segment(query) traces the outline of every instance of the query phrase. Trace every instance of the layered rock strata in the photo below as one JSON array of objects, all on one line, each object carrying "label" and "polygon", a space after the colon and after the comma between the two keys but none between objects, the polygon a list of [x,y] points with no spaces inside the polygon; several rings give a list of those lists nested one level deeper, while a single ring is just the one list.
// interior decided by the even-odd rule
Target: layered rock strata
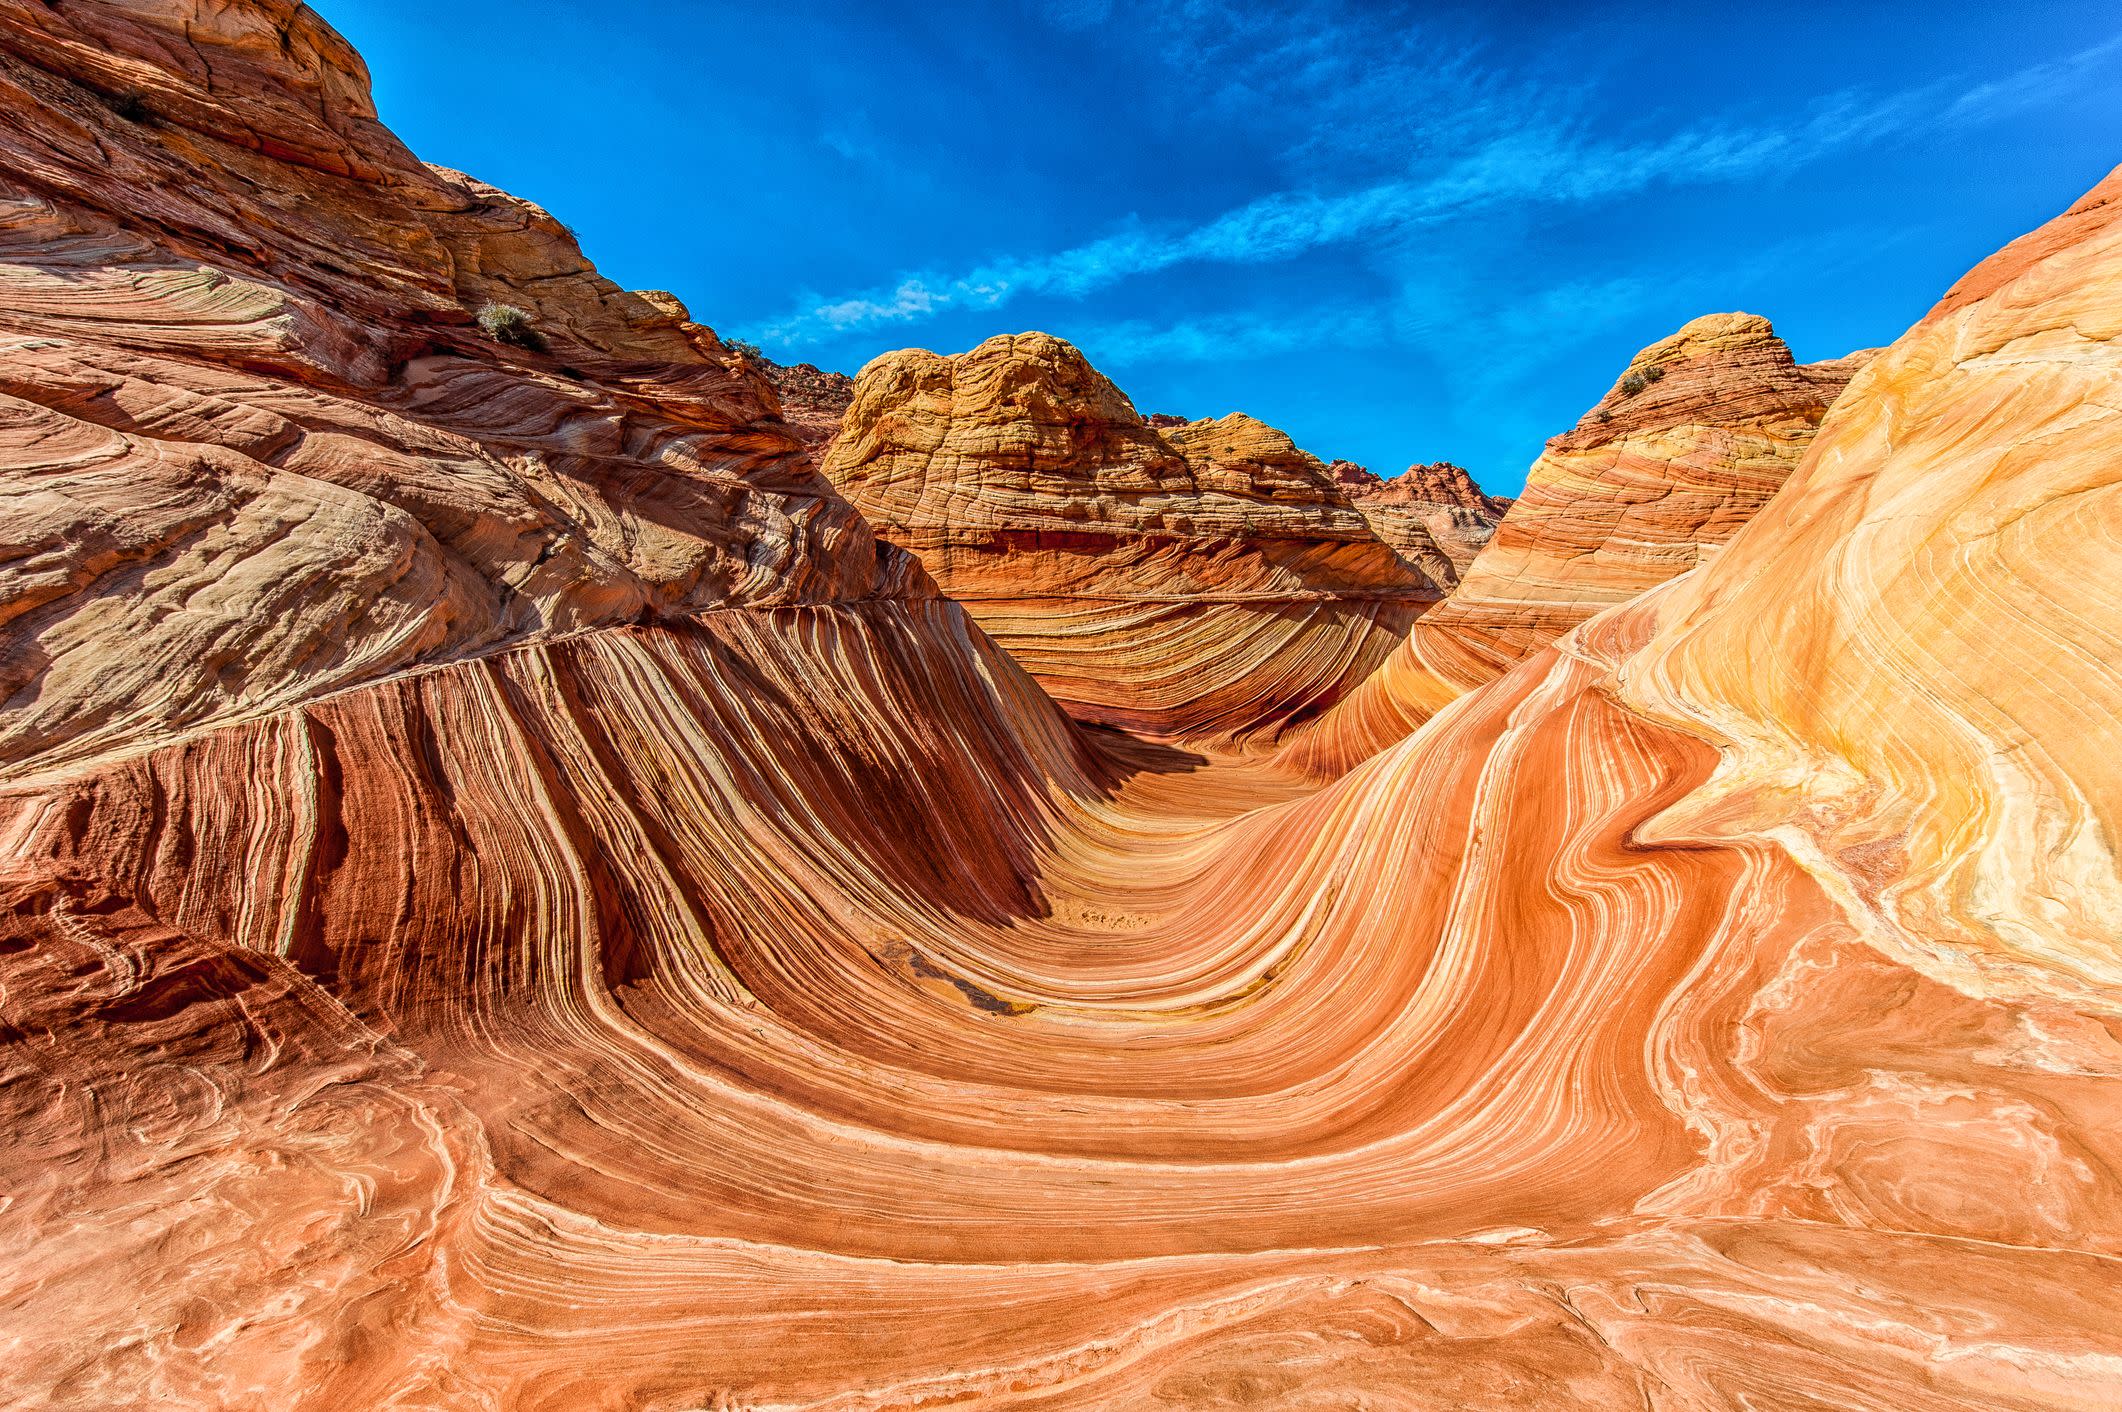
[{"label": "layered rock strata", "polygon": [[[593,375],[556,331],[549,344],[641,430],[580,468],[571,505],[612,506],[669,476],[745,492],[655,505],[681,544],[755,543],[782,602],[734,569],[628,620],[531,631],[328,679],[306,658],[247,654],[266,617],[226,640],[254,695],[140,701],[127,733],[53,717],[0,788],[0,1332],[0,1402],[28,1406],[326,1409],[1341,1407],[2056,1409],[2105,1406],[2122,1356],[2122,984],[2116,952],[2122,506],[2122,172],[2061,218],[1986,262],[1852,382],[1782,494],[1713,558],[1527,656],[1332,784],[1076,726],[957,606],[902,576],[821,486],[803,536],[776,536],[801,458],[780,421],[693,419],[694,446],[760,448],[728,465],[669,455],[666,377],[759,413],[758,389],[706,351]],[[256,161],[300,164],[299,118],[365,103],[352,56],[300,6],[86,4],[0,12],[10,82],[67,54],[172,112],[255,112]],[[25,552],[0,571],[114,664],[148,636],[120,611],[158,589],[158,572],[32,580]],[[19,400],[130,419],[144,391],[89,398],[35,360],[43,332],[0,350]],[[164,116],[150,137],[193,203],[231,180],[219,137]],[[115,162],[101,210],[133,206],[121,249],[191,248]],[[69,108],[33,122],[84,154],[133,117]],[[252,412],[313,406],[310,380],[245,364]],[[121,549],[163,502],[118,499],[95,527]],[[192,323],[162,334],[169,365],[213,367],[212,339]],[[0,465],[51,480],[51,438],[0,442]],[[112,296],[92,278],[35,306],[60,325]],[[241,481],[220,440],[185,485]],[[482,391],[545,385],[528,349]],[[356,556],[316,576],[358,598]],[[544,444],[493,456],[520,470],[562,452]],[[169,680],[194,682],[194,661],[159,647]],[[161,326],[119,320],[126,348]]]},{"label": "layered rock strata", "polygon": [[1550,441],[1494,537],[1469,567],[1451,601],[1429,623],[1430,636],[1459,644],[1469,662],[1464,676],[1479,681],[1601,611],[1683,573],[1731,538],[1781,487],[1805,453],[1824,415],[1872,350],[1824,363],[1799,366],[1766,319],[1744,314],[1706,315],[1638,353],[1604,398],[1571,431]]},{"label": "layered rock strata", "polygon": [[1330,704],[1378,665],[1441,588],[1382,541],[1318,463],[1279,432],[1245,415],[1155,427],[1071,345],[1040,333],[998,337],[954,358],[914,349],[884,356],[865,368],[824,471],[886,539],[912,552],[947,591],[1060,702],[1079,718],[1218,746],[1272,731]]},{"label": "layered rock strata", "polygon": [[1811,365],[1798,365],[1767,320],[1743,313],[1702,317],[1638,353],[1605,396],[1571,431],[1551,440],[1532,468],[1523,491],[1461,572],[1448,600],[1423,619],[1383,667],[1312,732],[1307,757],[1330,773],[1403,735],[1453,698],[1485,682],[1597,614],[1685,572],[1716,552],[1778,492],[1806,451],[1827,410],[1875,349]]},{"label": "layered rock strata", "polygon": [[1485,494],[1462,467],[1446,462],[1418,464],[1390,480],[1381,480],[1359,465],[1337,460],[1328,469],[1378,536],[1431,578],[1449,589],[1455,587],[1482,547],[1488,543],[1508,504]]},{"label": "layered rock strata", "polygon": [[0,314],[0,465],[9,592],[0,613],[0,775],[152,743],[172,733],[529,640],[721,607],[843,601],[905,592],[922,577],[818,479],[776,414],[770,388],[667,296],[631,295],[600,278],[550,215],[471,179],[423,165],[376,122],[358,57],[304,6],[245,3],[199,14],[185,4],[0,7]]}]

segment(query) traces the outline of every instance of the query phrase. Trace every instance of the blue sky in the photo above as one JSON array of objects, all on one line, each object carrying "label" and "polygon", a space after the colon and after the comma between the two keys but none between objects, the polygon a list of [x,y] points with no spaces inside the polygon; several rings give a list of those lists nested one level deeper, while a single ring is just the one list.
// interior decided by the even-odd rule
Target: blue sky
[{"label": "blue sky", "polygon": [[1545,438],[1571,426],[1635,352],[1697,314],[1741,308],[1771,318],[1802,360],[1892,340],[1974,262],[2064,208],[2122,158],[2122,9],[2101,4],[1638,6],[1147,3],[538,3],[534,0],[317,0],[370,61],[381,115],[419,153],[541,203],[576,229],[590,258],[622,285],[675,290],[700,320],[777,357],[853,372],[876,353],[909,345],[956,353],[995,333],[1040,328],[1076,342],[1146,410],[1209,417],[1240,409],[1286,429],[1307,449],[1392,474],[1412,461],[1458,460],[1495,492],[1513,493]]}]

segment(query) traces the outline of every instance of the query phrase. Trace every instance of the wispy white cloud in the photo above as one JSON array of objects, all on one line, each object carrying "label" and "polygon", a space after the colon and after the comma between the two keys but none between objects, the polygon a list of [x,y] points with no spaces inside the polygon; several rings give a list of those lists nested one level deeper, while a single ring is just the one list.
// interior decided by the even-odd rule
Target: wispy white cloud
[{"label": "wispy white cloud", "polygon": [[1150,0],[1139,13],[1151,38],[1172,60],[1177,101],[1243,126],[1293,173],[1380,155],[1403,163],[1412,156],[1455,151],[1483,133],[1552,122],[1566,109],[1570,97],[1562,87],[1529,82],[1523,59],[1508,69],[1493,59],[1489,42],[1478,29],[1438,17],[1411,15],[1406,6],[1339,3],[1333,0],[1263,5],[1255,0]]},{"label": "wispy white cloud", "polygon": [[1293,317],[1285,312],[1242,311],[1160,325],[1144,321],[1124,321],[1070,330],[1079,346],[1100,366],[1119,368],[1187,362],[1227,362],[1334,344],[1345,347],[1372,347],[1390,336],[1393,324],[1391,311],[1374,306],[1344,304]]},{"label": "wispy white cloud", "polygon": [[[1425,170],[1334,190],[1292,189],[1268,193],[1193,225],[1128,221],[1102,237],[1059,251],[1000,257],[965,272],[910,271],[880,289],[804,300],[800,308],[744,334],[773,346],[801,347],[879,325],[916,323],[949,310],[987,310],[1026,296],[1082,297],[1122,281],[1187,264],[1255,265],[1287,260],[1313,250],[1382,238],[1496,205],[1589,204],[1626,197],[1659,185],[1740,181],[1797,168],[1853,146],[1892,139],[1942,123],[1978,123],[2064,96],[2122,55],[2122,35],[2076,54],[1972,86],[1940,83],[1886,95],[1844,94],[1816,103],[1797,121],[1770,125],[1706,124],[1634,142],[1592,137],[1566,116],[1521,114],[1444,161],[1421,157]],[[1288,73],[1291,51],[1313,52],[1312,70],[1346,63],[1347,35],[1324,48],[1301,36],[1282,41],[1272,72]],[[1479,89],[1479,75],[1463,82]]]},{"label": "wispy white cloud", "polygon": [[842,121],[823,130],[818,137],[819,144],[845,161],[859,165],[874,165],[880,161],[882,146],[874,125],[865,111],[858,110],[845,116]]},{"label": "wispy white cloud", "polygon": [[1883,246],[1913,240],[1912,230],[1863,227],[1775,241],[1741,260],[1681,269],[1592,275],[1521,291],[1506,300],[1445,261],[1406,272],[1397,298],[1337,302],[1300,310],[1241,310],[1161,324],[1143,320],[1069,324],[1068,334],[1101,368],[1158,367],[1181,363],[1216,363],[1326,348],[1365,349],[1391,344],[1479,350],[1449,366],[1447,379],[1458,392],[1507,409],[1520,392],[1580,346],[1612,344],[1614,331],[1634,324],[1646,344],[1678,326],[1641,327],[1646,308],[1684,308],[1687,317],[1728,305],[1733,293],[1798,268],[1812,274],[1839,269]]},{"label": "wispy white cloud", "polygon": [[1112,15],[1112,0],[1047,0],[1036,7],[1037,11],[1051,23],[1065,30],[1086,30],[1106,23]]},{"label": "wispy white cloud", "polygon": [[1971,122],[1991,120],[2064,98],[2081,87],[2091,77],[2122,58],[2122,33],[2054,62],[2024,68],[1994,81],[1983,83],[1959,95],[1945,115],[1948,121]]},{"label": "wispy white cloud", "polygon": [[869,326],[876,323],[917,319],[932,312],[949,300],[948,296],[939,296],[917,280],[902,281],[897,288],[875,297],[858,297],[816,306],[811,316],[824,325],[834,329]]}]

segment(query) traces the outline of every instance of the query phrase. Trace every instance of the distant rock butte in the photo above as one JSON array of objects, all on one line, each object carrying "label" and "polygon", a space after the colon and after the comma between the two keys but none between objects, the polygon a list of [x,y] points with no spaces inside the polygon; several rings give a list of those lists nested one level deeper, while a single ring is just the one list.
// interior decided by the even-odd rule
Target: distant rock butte
[{"label": "distant rock butte", "polygon": [[1464,468],[1447,461],[1414,465],[1390,480],[1379,478],[1362,466],[1338,460],[1329,467],[1338,482],[1349,488],[1353,498],[1377,504],[1401,505],[1422,504],[1468,509],[1490,520],[1499,519],[1502,513],[1497,501],[1483,492]]},{"label": "distant rock butte", "polygon": [[833,440],[838,434],[853,395],[854,379],[844,374],[822,370],[809,363],[782,365],[764,360],[762,370],[777,394],[784,419],[816,460],[822,462]]},{"label": "distant rock butte", "polygon": [[1246,738],[1328,705],[1378,664],[1443,588],[1386,544],[1319,463],[1276,430],[1246,415],[1152,425],[1074,346],[1040,333],[998,337],[953,358],[915,349],[885,355],[864,368],[824,471],[886,539],[908,550],[1056,698],[1082,719],[1209,743]]},{"label": "distant rock butte", "polygon": [[[1524,490],[1462,571],[1447,601],[1424,617],[1384,670],[1348,700],[1338,721],[1317,737],[1330,770],[1400,735],[1454,697],[1492,678],[1600,612],[1687,571],[1728,541],[1780,488],[1805,453],[1828,408],[1876,349],[1800,366],[1766,319],[1747,314],[1714,314],[1697,319],[1636,355],[1605,396],[1571,430],[1552,439],[1529,473]],[[1357,718],[1370,726],[1343,732]]]},{"label": "distant rock butte", "polygon": [[1337,460],[1328,469],[1378,535],[1434,580],[1452,587],[1491,537],[1507,505],[1484,494],[1465,469],[1449,462],[1418,464],[1390,480],[1382,480],[1358,464]]}]

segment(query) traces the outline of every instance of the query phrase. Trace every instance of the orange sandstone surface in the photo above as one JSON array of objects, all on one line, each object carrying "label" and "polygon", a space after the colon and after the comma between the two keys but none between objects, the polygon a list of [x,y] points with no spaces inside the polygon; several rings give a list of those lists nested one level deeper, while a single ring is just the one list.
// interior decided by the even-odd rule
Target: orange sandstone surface
[{"label": "orange sandstone surface", "polygon": [[823,470],[885,539],[914,554],[945,591],[1077,718],[1215,746],[1268,733],[1331,705],[1379,665],[1444,588],[1382,540],[1322,464],[1278,431],[1242,414],[1191,422],[1149,421],[1071,345],[1041,333],[997,337],[953,358],[914,349],[885,355],[864,368]]},{"label": "orange sandstone surface", "polygon": [[1529,472],[1526,487],[1428,629],[1459,641],[1472,659],[1466,676],[1481,681],[1599,612],[1689,570],[1728,540],[1777,492],[1805,453],[1825,413],[1873,350],[1825,363],[1798,366],[1767,320],[1743,313],[1702,317],[1639,353],[1603,399],[1571,431],[1553,439]]},{"label": "orange sandstone surface", "polygon": [[[177,732],[527,641],[717,608],[849,601],[917,592],[923,575],[817,478],[763,379],[665,294],[628,294],[598,276],[552,216],[480,183],[421,163],[376,122],[358,57],[305,6],[255,3],[207,7],[167,3],[0,6],[0,391],[6,596],[0,617],[0,777],[151,744]],[[528,331],[500,342],[477,319],[510,311]]]},{"label": "orange sandstone surface", "polygon": [[[414,162],[374,124],[358,59],[299,4],[69,3],[0,6],[0,210],[5,771],[0,780],[0,1403],[93,1408],[1660,1408],[2090,1409],[2111,1406],[2122,1357],[2122,919],[2118,531],[2122,529],[2122,174],[1976,270],[1851,381],[1783,487],[1716,555],[1557,635],[1333,779],[1077,723],[1046,688],[1063,650],[947,597],[813,472],[766,384],[702,327],[599,281],[542,213]],[[969,457],[962,509],[894,523],[975,530],[914,547],[946,585],[1000,542],[1070,588],[1076,533],[1135,540],[1160,574],[1241,512],[1292,533],[1229,550],[1261,594],[1369,583],[1381,541],[1252,426],[1049,425],[1003,447],[955,429],[961,375],[1043,395],[1010,339],[952,360],[901,357],[913,394],[831,451],[856,500],[917,511],[945,485],[918,458]],[[1255,650],[1310,668],[1386,616],[1324,592]],[[1201,674],[1223,706],[1195,722],[1145,685],[1111,708],[1228,732],[1243,672]],[[1016,495],[1051,476],[1099,527],[1027,525]],[[506,300],[529,314],[544,352],[477,333],[477,306]]]},{"label": "orange sandstone surface", "polygon": [[1447,589],[1455,587],[1482,547],[1488,543],[1510,503],[1485,494],[1462,467],[1446,462],[1418,464],[1390,480],[1380,479],[1361,466],[1338,461],[1328,468],[1377,535]]},{"label": "orange sandstone surface", "polygon": [[[1447,600],[1424,617],[1393,655],[1296,753],[1329,773],[1401,737],[1454,697],[1487,681],[1597,614],[1689,570],[1715,553],[1776,493],[1800,461],[1829,407],[1876,349],[1800,366],[1765,318],[1744,314],[1706,315],[1638,353],[1608,393],[1572,430],[1551,440],[1529,473],[1524,492],[1469,545]],[[1436,498],[1473,505],[1449,483]],[[1461,521],[1476,526],[1471,508],[1460,508]]]}]

